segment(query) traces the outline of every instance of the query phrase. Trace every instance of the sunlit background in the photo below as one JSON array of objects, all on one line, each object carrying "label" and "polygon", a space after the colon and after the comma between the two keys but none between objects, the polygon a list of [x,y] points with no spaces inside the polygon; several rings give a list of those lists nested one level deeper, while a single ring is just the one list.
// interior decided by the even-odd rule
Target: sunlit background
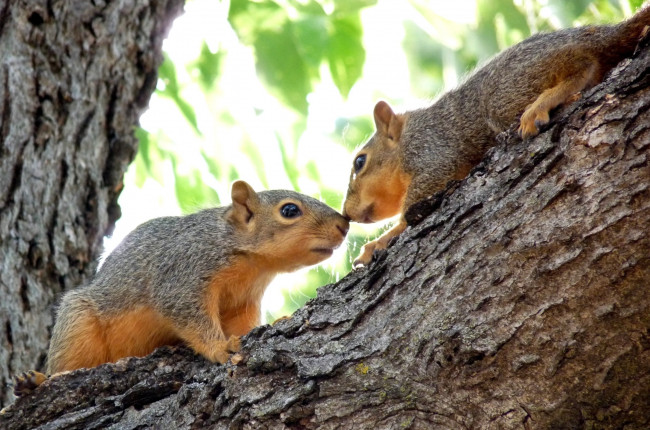
[{"label": "sunlit background", "polygon": [[[623,0],[428,0],[188,0],[184,15],[176,20],[163,47],[165,56],[156,90],[136,132],[140,142],[139,153],[126,174],[124,190],[119,199],[123,214],[105,248],[108,253],[135,226],[153,217],[189,213],[202,208],[230,203],[230,185],[234,179],[244,179],[257,190],[283,188],[309,194],[340,210],[350,171],[353,150],[373,133],[372,109],[377,100],[385,99],[400,110],[428,104],[441,92],[454,87],[471,69],[503,49],[536,32],[577,25],[616,22],[631,14],[643,1]],[[263,302],[263,317],[268,321],[293,312],[316,294],[316,288],[339,279],[351,270],[351,262],[364,242],[378,234],[378,226],[353,225],[346,244],[330,260],[318,267],[278,277],[268,289]]]}]

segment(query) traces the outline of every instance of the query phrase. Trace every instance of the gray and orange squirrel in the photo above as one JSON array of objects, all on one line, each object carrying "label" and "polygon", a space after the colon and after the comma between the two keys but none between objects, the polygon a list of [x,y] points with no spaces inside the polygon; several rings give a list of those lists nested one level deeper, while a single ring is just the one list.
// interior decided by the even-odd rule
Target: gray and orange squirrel
[{"label": "gray and orange squirrel", "polygon": [[650,6],[646,5],[630,18],[616,25],[588,26],[537,34],[503,51],[472,74],[459,86],[443,95],[429,107],[396,114],[385,101],[378,102],[374,109],[375,133],[355,155],[342,214],[357,222],[372,223],[401,214],[396,225],[379,238],[366,244],[354,266],[367,265],[372,259],[374,250],[385,249],[390,240],[403,232],[407,226],[404,214],[411,205],[443,189],[449,180],[462,180],[482,158],[487,150],[496,144],[495,137],[519,119],[519,133],[524,139],[538,134],[539,128],[549,122],[549,111],[572,100],[575,95],[600,83],[607,72],[623,59],[632,55],[650,20]]},{"label": "gray and orange squirrel", "polygon": [[[291,191],[276,190],[256,192],[245,181],[235,181],[231,187],[232,205],[208,209],[184,216],[156,218],[144,223],[128,234],[108,257],[90,282],[65,294],[58,309],[49,349],[47,372],[53,374],[115,361],[123,357],[147,355],[160,346],[183,342],[211,361],[223,363],[241,347],[239,338],[260,323],[260,304],[266,287],[276,274],[318,263],[329,257],[345,238],[349,225],[348,221],[332,208],[313,198]],[[16,395],[27,394],[48,378],[43,373],[28,370],[15,378],[14,391]]]}]

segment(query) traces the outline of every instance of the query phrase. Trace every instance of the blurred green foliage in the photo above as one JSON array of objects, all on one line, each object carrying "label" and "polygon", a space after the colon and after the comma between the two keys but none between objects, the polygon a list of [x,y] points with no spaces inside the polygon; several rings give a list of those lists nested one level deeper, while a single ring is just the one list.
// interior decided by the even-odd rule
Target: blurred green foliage
[{"label": "blurred green foliage", "polygon": [[[208,20],[218,32],[207,30],[211,40],[202,40],[194,58],[184,62],[173,61],[169,54],[160,69],[158,88],[151,103],[167,103],[174,119],[162,119],[174,129],[136,130],[141,145],[127,187],[142,188],[147,180],[153,180],[169,191],[167,199],[175,198],[184,213],[204,206],[229,203],[229,184],[238,177],[265,188],[282,186],[313,194],[335,208],[341,207],[353,149],[374,132],[371,117],[373,97],[386,96],[387,89],[378,88],[357,97],[363,106],[358,109],[342,109],[327,126],[315,124],[318,109],[328,111],[328,99],[312,99],[320,87],[329,85],[336,90],[337,106],[346,106],[358,84],[370,75],[366,59],[369,52],[385,53],[388,42],[364,35],[365,28],[396,28],[404,30],[402,39],[393,41],[404,54],[403,58],[386,58],[387,63],[405,61],[409,75],[394,79],[408,80],[408,90],[414,96],[430,99],[443,90],[454,86],[466,73],[498,52],[535,32],[591,23],[617,22],[636,9],[643,1],[587,0],[479,0],[463,3],[459,6],[473,8],[470,18],[460,22],[439,12],[450,3],[413,0],[399,2],[395,14],[378,23],[375,12],[394,0],[233,0],[218,3],[221,12]],[[315,294],[317,287],[336,280],[352,269],[349,262],[368,238],[365,232],[353,229],[348,240],[346,255],[335,262],[300,275],[297,285],[283,290],[285,307],[266,317],[271,320],[294,310]],[[253,60],[237,62],[255,70],[232,70],[236,59],[246,55]],[[325,164],[322,154],[344,154],[334,161],[339,165]],[[243,86],[249,93],[237,88],[237,81],[256,77],[260,80]],[[313,143],[318,132],[326,143]],[[202,1],[189,0],[188,9]],[[324,151],[310,156],[309,151]],[[394,73],[387,67],[383,74]]]}]

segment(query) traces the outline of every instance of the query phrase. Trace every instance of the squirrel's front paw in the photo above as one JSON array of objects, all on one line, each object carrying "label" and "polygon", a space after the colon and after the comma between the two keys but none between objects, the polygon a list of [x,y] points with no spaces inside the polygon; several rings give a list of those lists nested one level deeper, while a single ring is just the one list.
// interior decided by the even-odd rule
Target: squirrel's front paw
[{"label": "squirrel's front paw", "polygon": [[534,104],[527,107],[521,117],[520,124],[518,131],[519,135],[524,139],[535,136],[539,133],[539,128],[549,122],[549,112],[538,107],[537,108]]},{"label": "squirrel's front paw", "polygon": [[46,380],[48,379],[47,376],[39,372],[33,370],[29,370],[14,376],[13,390],[15,397],[20,397],[31,393]]},{"label": "squirrel's front paw", "polygon": [[232,354],[238,352],[240,349],[241,345],[239,336],[231,335],[228,340],[219,340],[205,353],[199,351],[194,347],[195,351],[199,352],[211,361],[223,364],[227,362]]},{"label": "squirrel's front paw", "polygon": [[367,243],[362,249],[360,256],[354,260],[353,264],[353,268],[357,269],[363,266],[367,266],[372,260],[374,251],[377,249],[382,249],[378,245],[378,241],[376,240]]},{"label": "squirrel's front paw", "polygon": [[239,336],[231,335],[226,345],[226,350],[231,353],[234,353],[240,351],[241,347],[241,343],[240,338]]}]

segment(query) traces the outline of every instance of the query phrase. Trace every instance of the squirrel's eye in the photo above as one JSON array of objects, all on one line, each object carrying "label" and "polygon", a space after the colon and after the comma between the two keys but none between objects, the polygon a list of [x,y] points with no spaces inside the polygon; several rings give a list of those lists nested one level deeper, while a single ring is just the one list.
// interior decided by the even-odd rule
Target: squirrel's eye
[{"label": "squirrel's eye", "polygon": [[354,166],[355,172],[359,172],[363,167],[365,165],[366,159],[366,155],[364,154],[357,156],[356,159],[354,161]]},{"label": "squirrel's eye", "polygon": [[302,212],[298,206],[292,203],[288,203],[284,205],[283,205],[280,210],[282,216],[286,218],[294,218],[299,216],[302,215]]}]

